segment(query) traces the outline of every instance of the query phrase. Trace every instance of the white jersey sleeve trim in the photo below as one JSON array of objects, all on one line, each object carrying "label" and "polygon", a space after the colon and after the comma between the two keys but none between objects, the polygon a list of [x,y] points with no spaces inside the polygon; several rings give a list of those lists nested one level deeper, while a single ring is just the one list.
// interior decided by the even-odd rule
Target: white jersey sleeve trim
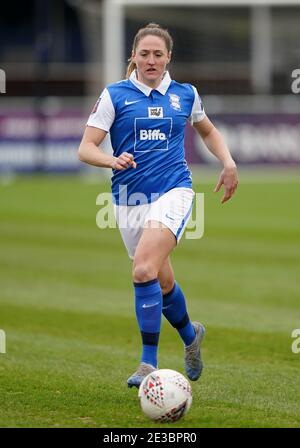
[{"label": "white jersey sleeve trim", "polygon": [[95,127],[104,130],[108,133],[114,121],[115,117],[115,110],[109,93],[106,87],[101,94],[86,124],[89,126]]},{"label": "white jersey sleeve trim", "polygon": [[189,116],[189,121],[191,125],[196,122],[199,122],[203,120],[206,116],[206,114],[200,99],[200,97],[197,90],[194,86],[192,86],[195,96],[193,105],[190,117]]}]

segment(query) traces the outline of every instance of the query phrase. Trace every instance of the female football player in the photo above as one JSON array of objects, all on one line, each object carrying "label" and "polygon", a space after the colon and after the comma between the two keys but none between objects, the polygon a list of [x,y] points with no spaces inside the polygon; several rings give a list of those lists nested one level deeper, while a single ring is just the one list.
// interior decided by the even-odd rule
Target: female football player
[{"label": "female football player", "polygon": [[[129,387],[138,387],[145,376],[157,368],[157,353],[162,313],[178,332],[184,344],[184,357],[186,373],[189,379],[195,381],[201,374],[203,365],[199,348],[205,332],[204,326],[198,322],[191,322],[187,310],[185,297],[180,286],[175,280],[169,255],[179,242],[192,210],[194,193],[192,187],[191,174],[185,160],[184,143],[184,132],[187,121],[191,123],[212,153],[219,159],[223,166],[215,191],[224,186],[222,203],[230,199],[236,190],[238,182],[236,166],[221,135],[206,115],[196,88],[189,84],[181,84],[171,79],[166,68],[171,59],[173,41],[168,31],[155,24],[150,24],[138,31],[135,37],[126,79],[108,86],[104,89],[89,118],[79,149],[79,159],[89,164],[112,169],[112,194],[116,219],[123,240],[133,264],[132,272],[135,297],[136,316],[142,338],[142,352],[138,370],[126,380]],[[107,155],[98,147],[109,131],[114,155]]]}]

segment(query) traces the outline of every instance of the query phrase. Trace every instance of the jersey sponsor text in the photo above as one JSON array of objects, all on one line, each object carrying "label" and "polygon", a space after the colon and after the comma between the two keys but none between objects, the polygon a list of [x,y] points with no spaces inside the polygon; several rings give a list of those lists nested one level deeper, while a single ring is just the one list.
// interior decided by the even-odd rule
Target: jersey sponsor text
[{"label": "jersey sponsor text", "polygon": [[166,136],[165,133],[161,132],[160,129],[153,129],[155,130],[148,129],[150,130],[141,129],[140,132],[140,140],[166,140]]}]

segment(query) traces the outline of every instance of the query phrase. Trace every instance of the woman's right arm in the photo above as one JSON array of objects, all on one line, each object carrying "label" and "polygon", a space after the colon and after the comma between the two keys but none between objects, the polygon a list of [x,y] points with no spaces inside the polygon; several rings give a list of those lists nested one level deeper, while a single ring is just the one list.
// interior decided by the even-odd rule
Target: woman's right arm
[{"label": "woman's right arm", "polygon": [[106,136],[107,132],[101,129],[91,126],[87,126],[83,135],[83,137],[78,150],[78,156],[79,160],[88,164],[100,167],[110,168],[118,170],[122,170],[126,169],[130,166],[136,169],[136,162],[134,162],[132,154],[124,152],[118,157],[107,154],[102,150],[98,147],[102,142]]}]

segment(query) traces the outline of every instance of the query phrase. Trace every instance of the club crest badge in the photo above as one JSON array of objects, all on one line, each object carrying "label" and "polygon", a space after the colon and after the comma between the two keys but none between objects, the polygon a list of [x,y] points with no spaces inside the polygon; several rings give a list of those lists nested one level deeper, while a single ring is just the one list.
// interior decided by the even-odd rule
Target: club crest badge
[{"label": "club crest badge", "polygon": [[181,109],[180,101],[180,97],[178,95],[174,94],[169,94],[170,104],[172,108],[178,111],[182,110]]}]

